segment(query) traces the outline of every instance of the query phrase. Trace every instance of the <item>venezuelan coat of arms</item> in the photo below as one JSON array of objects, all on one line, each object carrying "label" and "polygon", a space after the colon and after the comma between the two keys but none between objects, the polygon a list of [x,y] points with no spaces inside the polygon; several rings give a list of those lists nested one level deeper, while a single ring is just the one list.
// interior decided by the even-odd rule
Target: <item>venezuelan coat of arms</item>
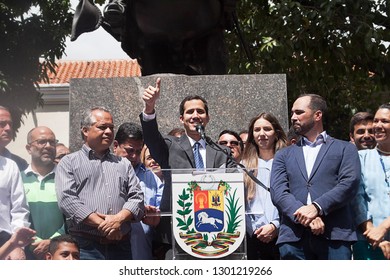
[{"label": "venezuelan coat of arms", "polygon": [[242,179],[242,174],[236,173],[214,173],[210,174],[197,175],[187,174],[180,174],[173,175],[173,183],[172,187],[173,201],[173,231],[176,242],[186,253],[198,258],[221,258],[229,255],[236,251],[243,241],[245,234],[245,216],[244,193]]}]

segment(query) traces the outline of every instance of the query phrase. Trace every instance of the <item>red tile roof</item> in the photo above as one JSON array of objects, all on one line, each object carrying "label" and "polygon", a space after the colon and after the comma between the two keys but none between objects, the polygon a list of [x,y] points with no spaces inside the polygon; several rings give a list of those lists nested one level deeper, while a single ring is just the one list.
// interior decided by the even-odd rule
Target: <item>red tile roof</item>
[{"label": "red tile roof", "polygon": [[[141,76],[141,70],[139,65],[135,59],[134,60],[128,59],[130,60],[106,60],[84,61],[58,61],[57,63],[56,74],[49,73],[49,84],[64,84],[69,83],[70,78],[100,78],[123,77],[128,77]],[[40,84],[48,84],[48,83],[40,81]]]}]

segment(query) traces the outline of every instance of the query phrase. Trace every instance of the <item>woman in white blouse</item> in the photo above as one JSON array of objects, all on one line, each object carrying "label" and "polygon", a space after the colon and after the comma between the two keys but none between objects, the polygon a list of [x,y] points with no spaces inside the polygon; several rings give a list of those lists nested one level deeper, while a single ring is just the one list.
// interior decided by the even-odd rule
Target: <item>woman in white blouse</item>
[{"label": "woman in white blouse", "polygon": [[[247,240],[247,253],[248,259],[265,259],[270,260],[275,259],[279,259],[279,252],[276,243],[279,225],[279,215],[276,207],[272,203],[269,191],[257,183],[244,173],[244,181],[246,197],[246,218]],[[249,170],[254,170],[254,174],[257,178],[264,186],[269,188],[270,177],[273,159],[276,152],[280,149],[286,146],[287,140],[285,133],[276,117],[269,113],[262,113],[251,120],[248,131],[249,131],[246,146],[243,153],[242,162],[245,167]]]}]

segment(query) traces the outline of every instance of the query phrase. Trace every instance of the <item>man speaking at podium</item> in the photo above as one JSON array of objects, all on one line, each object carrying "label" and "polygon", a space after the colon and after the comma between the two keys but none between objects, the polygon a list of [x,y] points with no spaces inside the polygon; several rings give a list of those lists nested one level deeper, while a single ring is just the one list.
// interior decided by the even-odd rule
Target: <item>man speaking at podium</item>
[{"label": "man speaking at podium", "polygon": [[[155,86],[150,86],[145,89],[142,96],[144,103],[144,109],[140,116],[144,137],[145,144],[147,145],[153,158],[158,162],[163,169],[190,169],[221,168],[231,168],[236,166],[234,162],[222,151],[212,147],[206,142],[206,138],[204,134],[204,129],[209,121],[208,106],[207,102],[203,97],[196,95],[190,95],[184,98],[180,104],[179,110],[180,116],[180,121],[183,125],[185,130],[185,134],[178,138],[170,135],[164,136],[159,132],[156,117],[155,105],[160,95],[161,78],[157,78]],[[161,212],[171,212],[171,178],[165,175],[165,184],[160,208]],[[165,242],[171,243],[171,233],[170,224],[163,218],[160,223],[160,231],[164,236]],[[226,147],[221,146],[229,155],[230,151]]]}]

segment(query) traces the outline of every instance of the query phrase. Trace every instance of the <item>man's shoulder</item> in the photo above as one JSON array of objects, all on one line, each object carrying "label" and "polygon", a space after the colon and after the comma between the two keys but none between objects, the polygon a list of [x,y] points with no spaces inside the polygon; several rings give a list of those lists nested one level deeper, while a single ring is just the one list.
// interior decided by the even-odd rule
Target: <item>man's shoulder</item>
[{"label": "man's shoulder", "polygon": [[0,155],[0,165],[1,169],[5,170],[11,173],[20,173],[20,171],[18,167],[16,162],[15,161],[11,159]]},{"label": "man's shoulder", "polygon": [[275,157],[278,156],[286,156],[284,155],[292,153],[300,149],[301,148],[302,148],[301,146],[294,144],[293,145],[287,146],[283,148],[282,148],[275,153]]},{"label": "man's shoulder", "polygon": [[1,165],[10,166],[15,166],[16,164],[16,162],[7,157],[0,155],[0,161]]},{"label": "man's shoulder", "polygon": [[7,157],[12,160],[16,163],[20,171],[21,171],[25,170],[28,166],[28,164],[26,160],[19,156],[10,152],[8,152],[6,157]]},{"label": "man's shoulder", "polygon": [[347,148],[353,150],[357,150],[356,146],[352,143],[348,141],[331,137],[330,137],[328,141],[330,141],[328,142],[333,144],[331,145],[338,147]]}]

